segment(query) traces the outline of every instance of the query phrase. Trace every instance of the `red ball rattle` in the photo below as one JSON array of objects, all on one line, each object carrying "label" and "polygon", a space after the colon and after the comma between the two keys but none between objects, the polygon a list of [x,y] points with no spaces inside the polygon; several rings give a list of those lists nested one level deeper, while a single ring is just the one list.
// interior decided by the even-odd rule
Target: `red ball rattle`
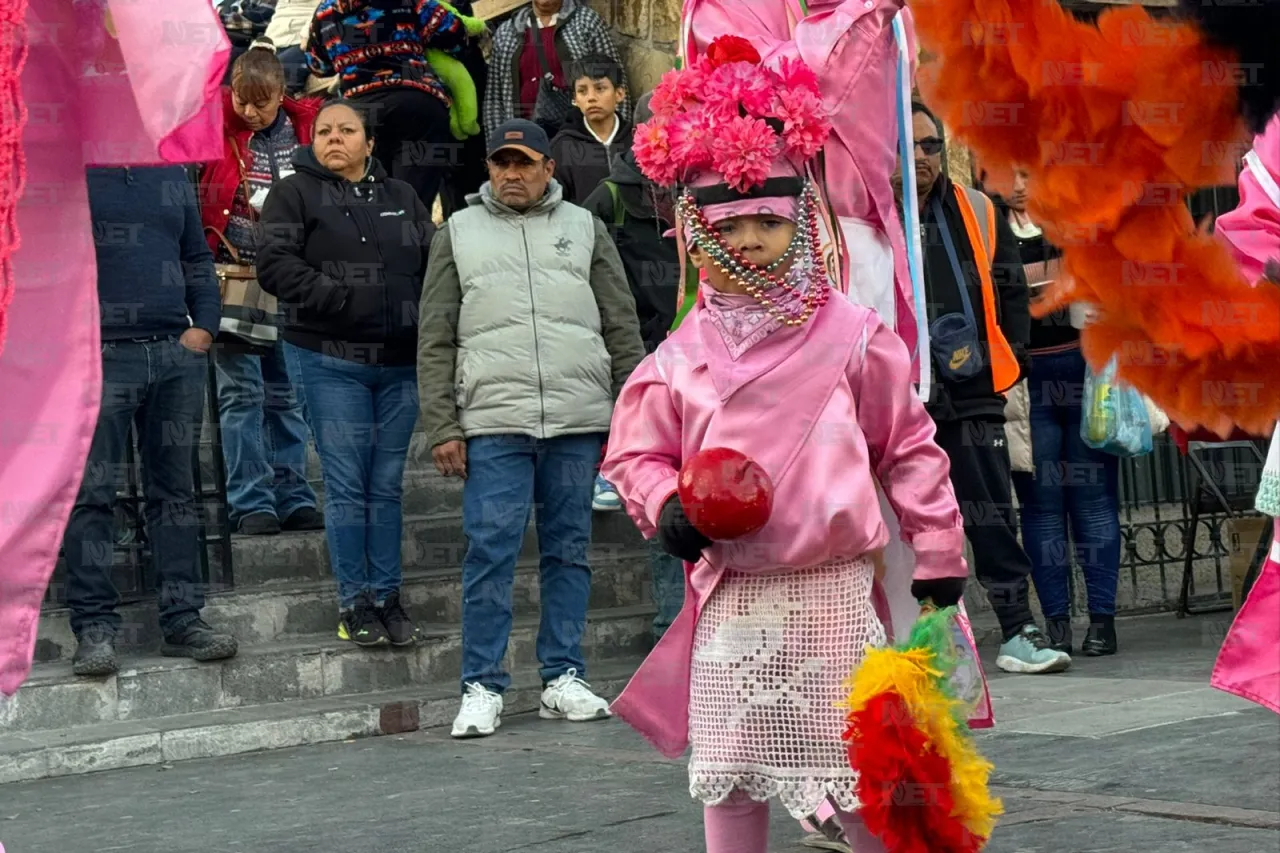
[{"label": "red ball rattle", "polygon": [[689,520],[697,530],[710,539],[720,541],[736,539],[756,531],[763,527],[770,518],[774,489],[771,479],[759,464],[739,451],[727,448],[708,448],[699,452],[682,465],[678,481],[678,495]]}]

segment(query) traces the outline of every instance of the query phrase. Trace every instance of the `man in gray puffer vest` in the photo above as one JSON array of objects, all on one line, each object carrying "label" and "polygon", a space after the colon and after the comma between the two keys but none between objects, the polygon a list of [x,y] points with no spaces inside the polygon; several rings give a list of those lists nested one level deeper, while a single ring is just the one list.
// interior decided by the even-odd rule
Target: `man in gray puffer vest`
[{"label": "man in gray puffer vest", "polygon": [[619,255],[604,225],[586,210],[563,200],[545,131],[530,121],[514,120],[500,125],[489,138],[489,181],[438,231],[430,250],[421,307],[418,370],[422,416],[437,467],[443,475],[464,477],[463,522],[468,545],[463,564],[462,707],[453,725],[453,737],[486,737],[498,727],[510,676],[503,667],[512,621],[512,585],[531,509],[536,505],[541,564],[541,624],[537,642],[543,686],[540,714],[545,719],[592,720],[609,717],[607,703],[589,690],[581,647],[590,587],[589,550],[592,489],[616,394],[645,354],[633,299]]}]

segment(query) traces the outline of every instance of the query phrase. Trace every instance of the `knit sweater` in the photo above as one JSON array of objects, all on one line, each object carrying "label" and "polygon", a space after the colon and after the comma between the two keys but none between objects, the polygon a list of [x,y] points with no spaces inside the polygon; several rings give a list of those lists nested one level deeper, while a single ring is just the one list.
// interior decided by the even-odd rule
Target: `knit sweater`
[{"label": "knit sweater", "polygon": [[461,20],[436,0],[323,0],[315,11],[306,52],[311,73],[324,77],[340,74],[340,90],[345,97],[355,97],[394,87],[413,88],[431,93],[448,105],[452,103],[448,92],[429,65],[423,52],[429,47],[456,53],[466,44],[467,34]]},{"label": "knit sweater", "polygon": [[204,239],[195,190],[182,167],[88,168],[87,181],[97,262],[102,338],[108,340],[179,335],[193,326],[217,334],[220,318],[220,297],[209,246]]},{"label": "knit sweater", "polygon": [[[255,223],[267,193],[275,182],[293,173],[292,156],[300,145],[292,123],[284,110],[280,110],[274,123],[251,137],[249,144],[251,162],[247,163],[246,178],[248,189],[258,201],[257,212],[250,208],[252,199],[246,197],[244,187],[237,189],[231,208],[225,235],[237,252],[241,263],[253,263],[257,253],[258,231]],[[226,263],[235,260],[223,246],[219,245],[216,260]]]}]

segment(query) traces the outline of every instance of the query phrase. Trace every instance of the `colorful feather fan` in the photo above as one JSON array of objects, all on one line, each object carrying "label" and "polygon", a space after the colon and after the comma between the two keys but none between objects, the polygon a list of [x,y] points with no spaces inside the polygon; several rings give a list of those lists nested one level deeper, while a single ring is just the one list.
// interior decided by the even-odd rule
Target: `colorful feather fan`
[{"label": "colorful feather fan", "polygon": [[1094,304],[1099,316],[1081,335],[1085,355],[1096,368],[1117,356],[1120,376],[1147,394],[1178,423],[1227,435],[1235,425],[1261,435],[1280,413],[1280,288],[1245,280],[1223,243],[1197,230],[1184,202],[1189,191],[1234,182],[1236,164],[1248,145],[1242,112],[1256,125],[1275,99],[1274,79],[1258,69],[1258,47],[1239,40],[1245,23],[1235,5],[1250,6],[1249,14],[1275,16],[1276,2],[1204,5],[1234,7],[1197,15],[1201,27],[1189,19],[1157,20],[1139,6],[1102,11],[1096,24],[1077,21],[1054,0],[912,0],[921,44],[937,60],[922,71],[921,90],[953,135],[972,148],[995,189],[1010,187],[1013,167],[1026,168],[1033,186],[1029,212],[1064,253],[1065,275],[1034,309],[1041,316],[1074,301]]},{"label": "colorful feather fan", "polygon": [[955,695],[950,684],[958,662],[952,624],[957,608],[925,611],[905,641],[888,648],[870,649],[849,680],[847,748],[851,764],[859,773],[857,793],[861,804],[859,812],[867,827],[882,842],[889,853],[975,853],[983,848],[1003,807],[988,791],[988,777],[993,767],[975,749],[966,722],[967,704]]}]

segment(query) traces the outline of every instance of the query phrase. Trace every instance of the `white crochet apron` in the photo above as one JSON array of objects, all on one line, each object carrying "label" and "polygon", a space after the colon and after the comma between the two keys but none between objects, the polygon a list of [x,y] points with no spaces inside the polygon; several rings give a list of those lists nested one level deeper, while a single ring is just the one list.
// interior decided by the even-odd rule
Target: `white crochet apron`
[{"label": "white crochet apron", "polygon": [[883,645],[886,635],[871,605],[873,566],[867,558],[837,560],[811,568],[767,574],[726,571],[702,611],[695,634],[690,691],[690,789],[693,797],[710,806],[722,803],[735,789],[760,802],[775,796],[796,820],[813,814],[828,796],[841,810],[856,810],[856,772],[851,768],[842,739],[846,713],[837,704],[846,697],[844,683],[861,659],[867,645]]}]

